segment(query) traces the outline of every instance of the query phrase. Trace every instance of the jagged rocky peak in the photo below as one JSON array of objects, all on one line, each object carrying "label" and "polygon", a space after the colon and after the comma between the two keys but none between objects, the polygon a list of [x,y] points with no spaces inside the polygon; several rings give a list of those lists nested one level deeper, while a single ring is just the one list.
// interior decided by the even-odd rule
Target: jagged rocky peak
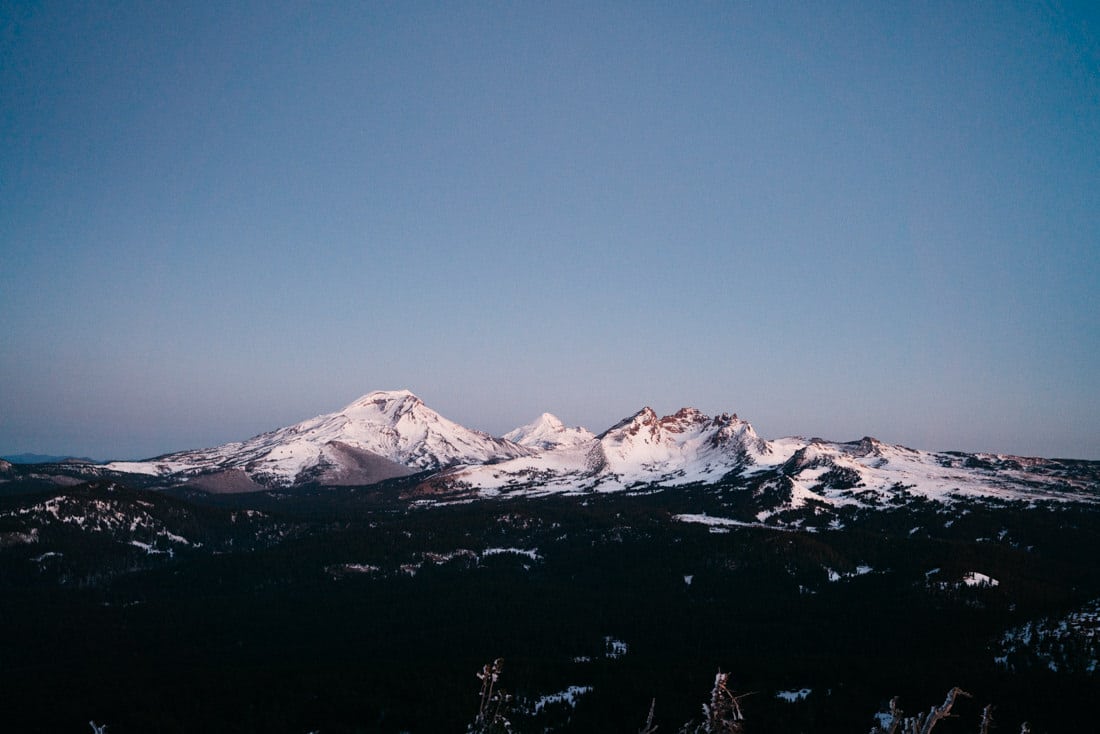
[{"label": "jagged rocky peak", "polygon": [[833,451],[829,451],[821,439],[813,439],[806,445],[796,450],[782,466],[782,472],[788,476],[795,475],[805,470],[825,466],[832,466],[837,454]]},{"label": "jagged rocky peak", "polygon": [[737,414],[723,413],[712,417],[693,407],[684,407],[672,414],[658,418],[653,409],[648,406],[613,426],[598,437],[601,439],[622,436],[648,436],[655,440],[666,440],[673,434],[713,432],[717,438],[720,433],[724,439],[736,434],[756,441],[760,441],[750,424],[738,418]]},{"label": "jagged rocky peak", "polygon": [[722,413],[712,417],[693,407],[684,407],[671,415],[662,417],[658,422],[663,429],[674,432],[680,432],[687,430],[714,428],[719,429],[727,427],[739,427],[752,432],[752,428],[747,422],[740,420],[736,414]]},{"label": "jagged rocky peak", "polygon": [[599,437],[606,447],[642,444],[669,445],[681,444],[687,441],[701,441],[713,448],[749,448],[763,451],[766,443],[758,438],[750,425],[731,414],[722,414],[712,418],[694,407],[684,407],[673,414],[658,418],[651,408],[645,407],[639,412],[615,425]]},{"label": "jagged rocky peak", "polygon": [[708,429],[712,431],[710,441],[715,447],[730,446],[735,446],[746,451],[763,454],[771,452],[767,442],[759,437],[751,424],[738,418],[736,414],[723,413],[712,419]]},{"label": "jagged rocky peak", "polygon": [[659,420],[659,424],[666,430],[677,432],[681,432],[690,426],[709,423],[711,419],[702,413],[698,409],[691,407],[684,407],[672,415],[663,417]]},{"label": "jagged rocky peak", "polygon": [[656,430],[658,422],[658,417],[651,407],[646,406],[634,414],[622,420],[609,428],[596,438],[602,439],[624,431],[632,435],[636,434],[644,428],[647,427],[652,430]]},{"label": "jagged rocky peak", "polygon": [[872,436],[865,436],[857,441],[852,441],[842,444],[838,444],[846,455],[859,458],[873,457],[883,460],[903,456],[915,456],[921,454],[916,450],[900,445],[886,443]]},{"label": "jagged rocky peak", "polygon": [[856,456],[881,456],[885,448],[885,444],[876,438],[869,436],[865,436],[858,441],[852,442],[854,449],[852,453]]}]

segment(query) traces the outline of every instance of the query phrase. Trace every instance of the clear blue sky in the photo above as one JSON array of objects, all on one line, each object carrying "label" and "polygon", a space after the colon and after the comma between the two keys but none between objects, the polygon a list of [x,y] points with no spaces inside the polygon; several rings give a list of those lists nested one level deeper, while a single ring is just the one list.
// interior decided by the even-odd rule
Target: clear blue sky
[{"label": "clear blue sky", "polygon": [[499,434],[546,411],[598,431],[647,404],[664,413],[689,404],[708,412],[736,411],[766,437],[799,434],[846,440],[869,434],[908,446],[1100,459],[1100,14],[1095,3],[594,3],[70,3],[0,2],[0,450],[134,458],[239,439],[338,408],[371,389],[407,387],[454,421]]}]

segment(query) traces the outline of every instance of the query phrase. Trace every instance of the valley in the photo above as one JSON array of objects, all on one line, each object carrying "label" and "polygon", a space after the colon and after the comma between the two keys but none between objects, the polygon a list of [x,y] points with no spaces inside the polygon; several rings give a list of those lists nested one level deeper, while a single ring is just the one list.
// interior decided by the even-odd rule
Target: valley
[{"label": "valley", "polygon": [[[516,731],[601,731],[641,726],[651,698],[666,729],[692,718],[717,668],[731,673],[739,690],[756,692],[743,703],[752,731],[855,731],[868,728],[871,714],[893,694],[922,707],[956,684],[997,705],[999,722],[1045,724],[1039,731],[1067,731],[1087,718],[1098,656],[1095,623],[1074,629],[1058,625],[1100,599],[1099,536],[1096,510],[1087,506],[917,507],[851,514],[842,529],[780,529],[737,523],[737,488],[676,488],[634,493],[482,502],[408,509],[396,487],[333,490],[292,500],[247,495],[209,496],[205,502],[97,483],[66,491],[64,502],[9,497],[0,516],[2,609],[10,634],[3,673],[9,713],[21,731],[77,731],[90,716],[118,731],[461,731],[477,709],[475,670],[487,659],[505,658],[504,686],[517,697]],[[1042,648],[1003,644],[1008,634],[1041,621],[1060,633],[1042,639]],[[572,686],[592,689],[568,704],[533,703]],[[777,695],[805,688],[812,693],[791,704]],[[84,523],[66,514],[85,503]]]}]

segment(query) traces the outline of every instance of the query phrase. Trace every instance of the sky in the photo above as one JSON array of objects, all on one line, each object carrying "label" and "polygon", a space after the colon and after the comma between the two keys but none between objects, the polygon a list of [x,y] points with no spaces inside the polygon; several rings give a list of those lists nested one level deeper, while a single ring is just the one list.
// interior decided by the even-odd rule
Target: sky
[{"label": "sky", "polygon": [[498,435],[547,411],[598,432],[649,404],[662,415],[689,404],[708,413],[736,412],[766,438],[797,434],[847,441],[866,435],[916,448],[1100,459],[1100,6],[1090,2],[813,3],[601,3],[0,2],[0,450],[132,459],[237,440],[343,407],[370,390],[407,388],[451,420]]}]

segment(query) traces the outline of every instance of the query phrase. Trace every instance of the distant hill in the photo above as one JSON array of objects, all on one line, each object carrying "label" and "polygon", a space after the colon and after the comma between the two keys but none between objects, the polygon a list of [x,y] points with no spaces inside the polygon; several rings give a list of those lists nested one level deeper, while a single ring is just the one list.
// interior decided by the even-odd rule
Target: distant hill
[{"label": "distant hill", "polygon": [[68,455],[47,455],[31,453],[20,453],[22,454],[0,456],[0,458],[14,464],[63,463],[81,462],[97,464],[102,462],[98,460],[86,457],[75,457]]}]

